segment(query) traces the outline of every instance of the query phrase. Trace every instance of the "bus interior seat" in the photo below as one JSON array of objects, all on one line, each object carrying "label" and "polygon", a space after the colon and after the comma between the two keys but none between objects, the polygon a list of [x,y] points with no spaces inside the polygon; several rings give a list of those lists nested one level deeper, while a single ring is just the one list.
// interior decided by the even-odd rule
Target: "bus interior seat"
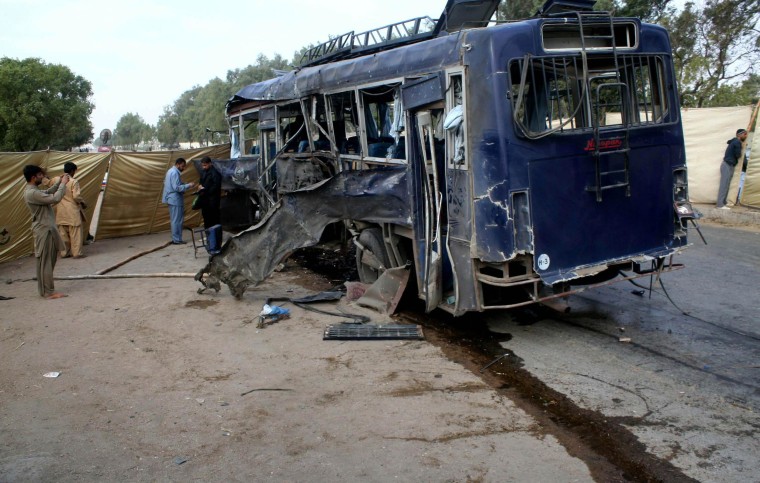
[{"label": "bus interior seat", "polygon": [[315,149],[318,150],[325,151],[329,151],[330,149],[330,143],[329,139],[322,137],[321,137],[314,143],[315,145]]},{"label": "bus interior seat", "polygon": [[333,130],[334,134],[335,142],[337,146],[342,146],[346,139],[346,129],[344,120],[334,120],[333,123]]},{"label": "bus interior seat", "polygon": [[388,137],[382,137],[378,139],[368,139],[368,156],[373,157],[386,157],[389,148],[394,145],[395,139]]},{"label": "bus interior seat", "polygon": [[391,154],[392,159],[406,159],[405,146],[405,137],[401,135],[397,143],[393,144]]},{"label": "bus interior seat", "polygon": [[353,136],[346,139],[342,146],[341,151],[342,154],[360,154],[361,152],[359,141],[357,136]]},{"label": "bus interior seat", "polygon": [[[330,143],[328,139],[322,137],[314,142],[314,146],[315,150],[320,151],[330,151]],[[298,149],[298,153],[309,152],[309,144],[307,140],[304,140],[299,143]]]}]

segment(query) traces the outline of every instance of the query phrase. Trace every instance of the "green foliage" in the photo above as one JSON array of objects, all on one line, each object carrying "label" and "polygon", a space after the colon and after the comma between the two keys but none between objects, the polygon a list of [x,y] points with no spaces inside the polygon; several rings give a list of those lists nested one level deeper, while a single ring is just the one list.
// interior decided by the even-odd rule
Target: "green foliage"
[{"label": "green foliage", "polygon": [[682,107],[703,107],[719,100],[734,105],[739,99],[730,100],[727,89],[738,80],[747,79],[760,57],[756,27],[760,16],[760,0],[708,0],[701,10],[689,1],[681,12],[663,18],[662,22],[670,32],[674,50],[674,62],[678,78]]},{"label": "green foliage", "polygon": [[129,149],[136,149],[139,144],[144,141],[150,141],[152,138],[153,128],[149,125],[137,114],[127,113],[121,117],[117,123],[114,135],[114,140],[113,144]]},{"label": "green foliage", "polygon": [[656,23],[664,18],[673,14],[674,8],[670,5],[672,0],[628,0],[624,2],[615,2],[614,7],[615,15],[620,16],[641,18],[643,21]]},{"label": "green foliage", "polygon": [[[760,0],[707,0],[703,8],[689,2],[680,10],[676,10],[672,0],[598,0],[594,10],[608,11],[616,16],[637,17],[647,22],[659,23],[669,30],[673,47],[673,57],[681,99],[684,106],[715,106],[747,104],[759,96],[760,82],[752,73],[760,51],[760,41],[755,29],[760,15]],[[275,70],[288,70],[299,63],[303,54],[311,45],[293,53],[293,59],[289,62],[277,53],[272,59],[260,54],[255,63],[241,69],[229,70],[224,79],[215,78],[203,86],[196,86],[182,93],[170,106],[166,106],[155,129],[155,136],[166,147],[176,146],[180,142],[202,143],[226,140],[217,136],[211,139],[209,131],[222,131],[227,129],[224,107],[228,99],[243,87],[272,78]],[[544,0],[523,0],[518,2],[502,2],[497,11],[497,19],[502,21],[532,17],[544,5]]]},{"label": "green foliage", "polygon": [[505,2],[501,2],[497,10],[497,20],[501,21],[522,19],[532,17],[545,2],[545,0],[522,0],[524,1]]},{"label": "green foliage", "polygon": [[180,139],[179,120],[179,116],[174,113],[171,107],[166,106],[163,113],[159,118],[156,128],[156,137],[163,147],[168,147],[170,148],[178,145]]},{"label": "green foliage", "polygon": [[227,127],[224,108],[228,99],[236,92],[247,85],[275,77],[273,70],[290,70],[290,64],[278,54],[271,59],[263,55],[257,57],[256,63],[243,69],[228,70],[225,80],[214,78],[204,86],[196,86],[186,91],[170,106],[165,107],[164,112],[159,118],[156,130],[156,135],[161,145],[172,146],[180,142],[217,143],[228,138],[209,131],[226,131]]},{"label": "green foliage", "polygon": [[[497,10],[497,20],[501,21],[525,19],[534,16],[544,4],[546,0],[524,0],[520,1],[505,1],[501,2]],[[615,0],[598,0],[594,6],[594,10],[603,11],[608,11],[614,13],[619,8]],[[643,4],[648,4],[650,0],[629,0],[628,4],[639,2]],[[668,3],[671,0],[655,0],[655,3],[660,2]]]},{"label": "green foliage", "polygon": [[752,74],[746,80],[739,85],[723,84],[718,87],[704,103],[704,107],[719,107],[745,105],[756,104],[760,96],[760,75]]},{"label": "green foliage", "polygon": [[0,61],[0,151],[33,151],[49,148],[55,150],[67,150],[90,141],[93,137],[92,126],[88,118],[95,107],[90,101],[92,89],[91,83],[82,77],[76,75],[67,67],[56,64],[48,64],[37,58],[19,60],[3,57]]},{"label": "green foliage", "polygon": [[[243,69],[228,70],[226,80],[232,90],[230,92],[231,94],[248,85],[266,80],[274,77],[273,69],[280,70],[291,70],[289,63],[278,54],[271,59],[264,55],[260,54],[256,60],[256,64],[250,65]],[[297,58],[300,59],[300,54]]]}]

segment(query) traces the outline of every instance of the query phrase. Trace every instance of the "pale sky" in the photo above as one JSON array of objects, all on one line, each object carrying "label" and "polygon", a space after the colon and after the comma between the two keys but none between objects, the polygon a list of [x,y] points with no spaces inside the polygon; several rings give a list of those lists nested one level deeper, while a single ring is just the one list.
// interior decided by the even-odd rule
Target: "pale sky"
[{"label": "pale sky", "polygon": [[18,59],[37,57],[48,63],[63,64],[92,83],[95,108],[91,117],[95,137],[104,128],[114,129],[120,117],[129,112],[139,114],[147,123],[155,125],[165,106],[172,104],[184,91],[217,77],[224,79],[228,70],[245,67],[254,63],[259,53],[271,57],[277,52],[289,61],[295,51],[309,44],[327,41],[330,35],[336,36],[353,30],[357,33],[419,16],[439,17],[447,0],[236,0],[196,1],[192,0],[0,0],[0,56]]}]

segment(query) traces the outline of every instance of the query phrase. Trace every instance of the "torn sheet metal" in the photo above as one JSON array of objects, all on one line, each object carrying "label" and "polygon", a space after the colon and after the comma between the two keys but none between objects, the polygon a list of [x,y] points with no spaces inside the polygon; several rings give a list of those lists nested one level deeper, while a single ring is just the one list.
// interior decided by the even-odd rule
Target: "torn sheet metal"
[{"label": "torn sheet metal", "polygon": [[369,286],[365,292],[356,302],[358,305],[372,308],[383,314],[394,314],[397,307],[407,286],[411,270],[407,267],[398,267],[385,270],[376,281]]},{"label": "torn sheet metal", "polygon": [[[240,188],[256,191],[260,189],[259,182],[258,184],[260,156],[247,156],[234,159],[213,159],[212,163],[215,169],[220,173],[222,180],[222,189],[227,191]],[[193,162],[195,168],[198,173],[202,173],[201,160],[196,158]]]},{"label": "torn sheet metal", "polygon": [[303,154],[285,155],[278,157],[276,162],[277,180],[277,189],[280,194],[288,193],[300,190],[316,184],[330,177],[334,170],[335,161],[330,157],[323,156],[319,157],[308,153]]},{"label": "torn sheet metal", "polygon": [[394,167],[357,171],[345,171],[315,186],[284,195],[263,221],[226,241],[219,254],[212,257],[210,262],[194,276],[204,287],[219,290],[222,282],[228,285],[232,294],[239,299],[248,286],[254,286],[266,278],[283,259],[297,249],[317,244],[325,227],[331,223],[349,219],[378,223],[391,223],[410,227],[410,219],[406,167]]}]

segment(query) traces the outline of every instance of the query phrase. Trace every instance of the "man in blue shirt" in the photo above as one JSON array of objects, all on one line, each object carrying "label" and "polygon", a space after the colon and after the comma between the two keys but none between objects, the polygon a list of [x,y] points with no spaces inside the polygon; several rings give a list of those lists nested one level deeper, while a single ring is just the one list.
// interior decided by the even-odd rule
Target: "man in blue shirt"
[{"label": "man in blue shirt", "polygon": [[745,129],[738,129],[735,137],[727,141],[728,146],[725,151],[724,158],[720,168],[720,182],[716,206],[720,209],[728,210],[727,201],[728,192],[735,168],[741,156],[744,141],[747,139],[748,134]]},{"label": "man in blue shirt", "polygon": [[182,158],[178,158],[175,162],[175,166],[168,170],[165,177],[162,200],[163,203],[168,205],[169,209],[172,239],[172,244],[185,244],[186,242],[182,240],[182,232],[184,216],[184,202],[183,195],[185,191],[194,187],[196,184],[192,182],[184,184],[181,181],[181,172],[186,169],[186,161]]}]

